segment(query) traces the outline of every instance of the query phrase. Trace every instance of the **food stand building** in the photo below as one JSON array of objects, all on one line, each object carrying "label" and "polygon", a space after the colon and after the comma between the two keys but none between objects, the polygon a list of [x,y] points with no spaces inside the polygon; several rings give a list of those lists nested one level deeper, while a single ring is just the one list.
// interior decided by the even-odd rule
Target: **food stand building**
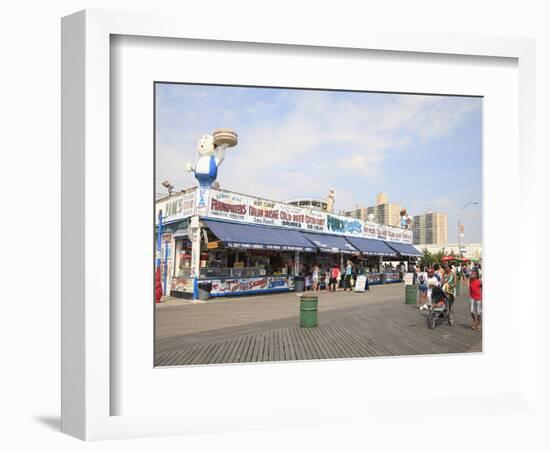
[{"label": "food stand building", "polygon": [[302,275],[315,264],[320,267],[323,275],[333,264],[343,265],[346,259],[352,259],[372,283],[401,281],[398,272],[383,273],[382,265],[384,261],[409,261],[422,254],[412,246],[412,231],[376,224],[323,211],[212,188],[196,187],[156,201],[156,234],[159,230],[159,216],[162,216],[160,257],[164,292],[173,296],[197,298],[198,289],[208,283],[211,296],[217,296],[275,292],[293,290],[295,277]]}]

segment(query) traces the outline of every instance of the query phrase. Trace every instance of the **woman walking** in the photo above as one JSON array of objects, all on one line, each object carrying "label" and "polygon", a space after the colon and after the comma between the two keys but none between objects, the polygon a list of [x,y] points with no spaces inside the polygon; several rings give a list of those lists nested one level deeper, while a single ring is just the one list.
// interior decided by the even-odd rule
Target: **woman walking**
[{"label": "woman walking", "polygon": [[312,270],[312,291],[318,291],[319,289],[319,274],[320,270],[318,266],[315,264]]},{"label": "woman walking", "polygon": [[351,291],[351,286],[352,268],[353,270],[352,264],[350,260],[348,260],[347,263],[345,270],[344,287],[344,291],[346,291],[349,289],[350,293]]},{"label": "woman walking", "polygon": [[338,264],[334,264],[333,268],[331,270],[330,274],[330,278],[329,291],[334,292],[336,292],[336,286],[337,282],[340,278],[340,270],[338,266]]}]

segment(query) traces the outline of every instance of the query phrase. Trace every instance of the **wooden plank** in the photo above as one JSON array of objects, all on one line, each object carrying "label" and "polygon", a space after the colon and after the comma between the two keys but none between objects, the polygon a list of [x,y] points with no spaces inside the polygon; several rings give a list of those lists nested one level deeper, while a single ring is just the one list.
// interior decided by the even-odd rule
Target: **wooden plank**
[{"label": "wooden plank", "polygon": [[276,330],[272,332],[273,344],[273,350],[274,352],[273,361],[280,361],[281,359],[279,349],[279,334]]},{"label": "wooden plank", "polygon": [[271,332],[267,335],[269,336],[268,353],[268,361],[274,361],[274,341],[272,332]]},{"label": "wooden plank", "polygon": [[211,357],[210,364],[219,364],[228,348],[229,347],[231,342],[230,341],[227,341],[223,342],[219,345],[217,350],[213,356]]},{"label": "wooden plank", "polygon": [[302,352],[302,349],[299,340],[297,336],[297,329],[295,328],[290,328],[289,331],[292,337],[297,360],[304,360],[305,358]]},{"label": "wooden plank", "polygon": [[205,354],[209,351],[214,344],[208,344],[203,346],[199,347],[199,350],[195,355],[189,362],[189,364],[194,365],[198,365],[203,364],[203,358]]},{"label": "wooden plank", "polygon": [[256,343],[254,347],[254,350],[251,357],[251,361],[253,362],[257,362],[258,360],[258,356],[262,350],[263,348],[263,341],[264,339],[263,334],[258,334],[256,337]]},{"label": "wooden plank", "polygon": [[238,339],[229,340],[230,344],[228,348],[221,361],[221,363],[231,363],[237,344]]},{"label": "wooden plank", "polygon": [[286,360],[294,360],[298,359],[296,355],[296,351],[294,347],[293,337],[291,335],[290,330],[287,328],[283,330],[283,335],[285,339],[285,352]]},{"label": "wooden plank", "polygon": [[325,348],[326,353],[330,359],[338,358],[339,352],[340,350],[335,346],[329,333],[327,327],[325,323],[319,323],[319,333]]},{"label": "wooden plank", "polygon": [[240,362],[241,356],[244,350],[244,346],[246,342],[249,337],[247,336],[246,336],[240,339],[239,339],[237,347],[235,353],[231,362],[235,363]]},{"label": "wooden plank", "polygon": [[278,360],[281,361],[285,361],[286,359],[285,355],[284,338],[283,329],[278,329],[280,330],[276,330],[277,337],[277,341],[279,345],[278,350]]},{"label": "wooden plank", "polygon": [[215,343],[210,345],[212,345],[212,346],[202,357],[201,364],[209,364],[213,357],[222,345],[222,343]]},{"label": "wooden plank", "polygon": [[321,350],[317,341],[318,337],[317,327],[315,328],[307,328],[302,330],[302,334],[306,342],[310,352],[311,359],[323,359],[323,354]]},{"label": "wooden plank", "polygon": [[245,356],[245,362],[252,362],[252,356],[254,352],[254,348],[258,345],[257,336],[258,335],[254,335],[253,337],[252,335],[251,341],[249,347]]},{"label": "wooden plank", "polygon": [[238,362],[245,362],[247,351],[250,345],[253,338],[254,337],[249,335],[244,339],[240,355],[239,356]]}]

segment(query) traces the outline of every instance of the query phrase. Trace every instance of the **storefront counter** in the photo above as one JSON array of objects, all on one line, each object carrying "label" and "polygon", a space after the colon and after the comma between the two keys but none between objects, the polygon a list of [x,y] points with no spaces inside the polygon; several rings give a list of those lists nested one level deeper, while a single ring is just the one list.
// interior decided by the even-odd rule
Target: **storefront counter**
[{"label": "storefront counter", "polygon": [[213,284],[210,292],[211,297],[232,295],[253,294],[290,291],[294,289],[294,277],[284,275],[282,276],[269,276],[246,278],[230,278],[206,279],[200,279],[197,283],[208,282]]},{"label": "storefront counter", "polygon": [[[170,295],[175,297],[188,298],[197,298],[197,292],[199,287],[209,290],[211,297],[217,297],[239,295],[263,294],[290,291],[294,291],[294,276],[284,275],[279,276],[234,277],[212,277],[195,279],[187,277],[174,277],[172,281]],[[400,273],[396,272],[378,273],[369,272],[365,274],[368,279],[369,285],[393,283],[401,282]]]},{"label": "storefront counter", "polygon": [[233,295],[258,294],[290,291],[294,289],[294,276],[283,275],[281,276],[241,277],[219,277],[194,279],[185,277],[173,277],[172,282],[170,296],[186,298],[196,297],[199,286],[208,288],[211,297],[217,297]]},{"label": "storefront counter", "polygon": [[385,272],[381,273],[375,272],[367,272],[366,274],[369,284],[370,285],[383,284],[401,282],[400,273],[396,272]]},{"label": "storefront counter", "polygon": [[387,283],[393,283],[400,282],[402,281],[401,277],[401,273],[397,272],[389,272],[384,274],[385,275],[385,279],[384,282]]}]

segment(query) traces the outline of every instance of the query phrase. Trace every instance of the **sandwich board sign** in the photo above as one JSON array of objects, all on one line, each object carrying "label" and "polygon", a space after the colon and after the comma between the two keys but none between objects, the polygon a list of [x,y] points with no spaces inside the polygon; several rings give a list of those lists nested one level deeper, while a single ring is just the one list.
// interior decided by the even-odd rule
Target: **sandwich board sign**
[{"label": "sandwich board sign", "polygon": [[366,281],[367,279],[366,275],[358,275],[356,280],[355,287],[355,292],[365,292]]}]

